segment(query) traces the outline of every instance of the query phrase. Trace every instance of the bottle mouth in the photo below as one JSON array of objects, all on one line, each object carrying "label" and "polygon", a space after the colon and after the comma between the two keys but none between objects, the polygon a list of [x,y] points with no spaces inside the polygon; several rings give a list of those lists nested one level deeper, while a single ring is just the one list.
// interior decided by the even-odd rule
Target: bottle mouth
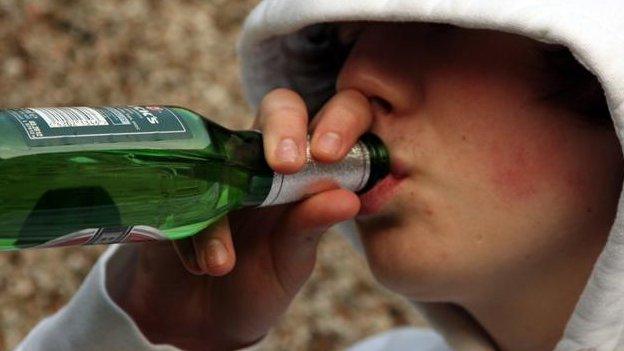
[{"label": "bottle mouth", "polygon": [[390,172],[390,158],[388,150],[381,139],[373,133],[365,133],[360,139],[366,147],[367,147],[370,159],[370,174],[367,183],[362,189],[357,192],[358,195],[362,194],[373,188],[376,183],[387,176]]}]

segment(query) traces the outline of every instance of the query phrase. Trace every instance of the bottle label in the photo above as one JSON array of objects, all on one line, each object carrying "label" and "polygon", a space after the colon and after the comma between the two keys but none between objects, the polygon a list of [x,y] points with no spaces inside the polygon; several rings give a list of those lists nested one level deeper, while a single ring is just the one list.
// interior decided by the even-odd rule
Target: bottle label
[{"label": "bottle label", "polygon": [[125,107],[75,107],[10,109],[5,111],[18,125],[23,133],[27,144],[34,147],[43,146],[70,145],[98,143],[110,143],[144,141],[153,141],[191,138],[192,134],[182,119],[170,109],[158,106],[129,106]]},{"label": "bottle label", "polygon": [[101,228],[85,229],[53,239],[45,243],[35,246],[37,248],[61,247],[65,246],[86,245],[112,244],[119,243],[131,243],[148,241],[169,240],[165,235],[155,228],[147,226],[128,226],[126,227],[119,227]]}]

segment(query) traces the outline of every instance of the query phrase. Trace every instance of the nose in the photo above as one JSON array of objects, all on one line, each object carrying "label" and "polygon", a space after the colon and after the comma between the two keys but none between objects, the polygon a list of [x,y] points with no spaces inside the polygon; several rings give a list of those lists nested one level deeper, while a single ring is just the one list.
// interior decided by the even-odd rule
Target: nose
[{"label": "nose", "polygon": [[338,76],[336,83],[336,90],[357,89],[367,96],[376,112],[384,114],[399,114],[404,113],[418,106],[422,96],[421,78],[417,60],[413,55],[406,55],[406,45],[414,45],[414,41],[405,38],[407,33],[380,26],[372,26],[362,31],[349,54]]}]

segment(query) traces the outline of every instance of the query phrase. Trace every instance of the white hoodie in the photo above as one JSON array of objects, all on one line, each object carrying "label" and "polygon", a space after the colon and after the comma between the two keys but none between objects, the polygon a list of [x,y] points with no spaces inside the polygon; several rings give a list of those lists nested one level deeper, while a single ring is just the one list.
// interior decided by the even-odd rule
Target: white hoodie
[{"label": "white hoodie", "polygon": [[[327,47],[315,37],[323,23],[342,21],[367,20],[404,22],[408,21],[446,23],[466,28],[492,29],[524,35],[540,41],[565,45],[584,66],[598,77],[603,86],[618,137],[622,142],[624,135],[624,37],[624,0],[335,0],[266,0],[257,7],[247,19],[239,48],[241,56],[245,91],[251,104],[255,107],[266,93],[276,87],[289,87],[299,92],[313,110],[332,93],[337,68],[314,60]],[[113,248],[103,255],[70,303],[55,315],[44,320],[33,330],[20,346],[19,351],[52,350],[178,350],[172,346],[151,344],[142,336],[134,323],[109,297],[105,287],[105,278],[124,273],[119,268],[127,258],[123,249]],[[597,351],[624,350],[624,206],[621,196],[617,214],[606,246],[597,261],[592,274],[557,346],[557,351]],[[494,350],[493,346],[479,333],[477,328],[445,306],[422,304],[421,308],[446,341],[432,333],[413,329],[406,329],[388,333],[356,345],[348,351],[405,350]]]},{"label": "white hoodie", "polygon": [[[259,5],[248,18],[240,45],[246,93],[252,105],[257,106],[261,98],[274,87],[291,87],[301,93],[313,108],[331,93],[335,79],[333,67],[313,69],[320,64],[309,57],[314,57],[311,51],[324,49],[314,38],[314,24],[356,20],[404,22],[409,21],[447,23],[466,28],[492,29],[524,35],[539,41],[561,44],[568,47],[577,59],[590,71],[596,75],[603,86],[619,140],[624,137],[624,39],[623,0],[372,0],[346,1],[324,0],[268,0]],[[580,300],[567,325],[564,336],[556,350],[605,350],[624,349],[622,334],[624,326],[624,207],[621,195],[617,213],[607,244],[599,258]],[[456,335],[458,331],[447,331],[442,333]],[[433,318],[441,314],[436,311]]]}]

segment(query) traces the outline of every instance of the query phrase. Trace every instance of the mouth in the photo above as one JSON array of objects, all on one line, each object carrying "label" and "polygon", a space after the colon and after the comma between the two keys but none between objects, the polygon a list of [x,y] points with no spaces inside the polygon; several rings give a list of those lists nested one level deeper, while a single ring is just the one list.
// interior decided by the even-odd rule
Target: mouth
[{"label": "mouth", "polygon": [[374,187],[364,194],[360,195],[361,207],[358,216],[364,216],[373,215],[380,212],[388,202],[392,200],[396,194],[402,182],[408,175],[406,168],[400,161],[391,160],[391,171],[387,176],[377,183]]}]

